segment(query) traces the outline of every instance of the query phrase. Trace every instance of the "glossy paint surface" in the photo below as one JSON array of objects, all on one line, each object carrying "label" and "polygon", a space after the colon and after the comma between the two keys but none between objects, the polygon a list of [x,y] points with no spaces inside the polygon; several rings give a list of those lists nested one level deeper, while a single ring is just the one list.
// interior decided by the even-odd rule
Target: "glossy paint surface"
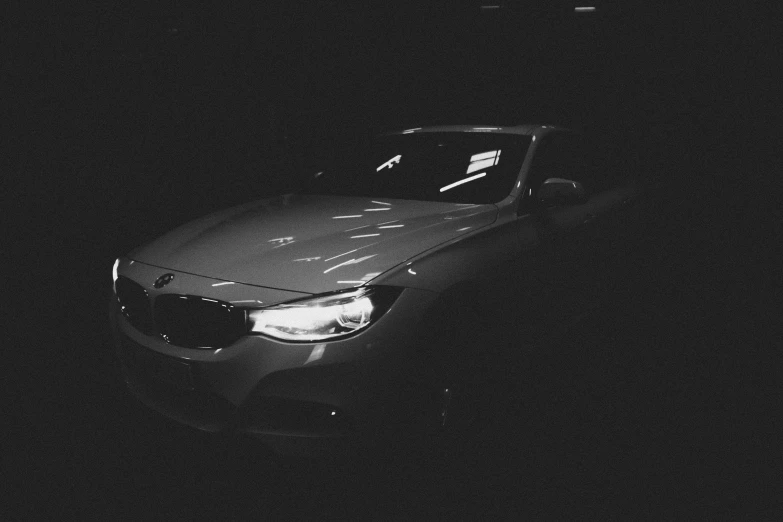
[{"label": "glossy paint surface", "polygon": [[306,195],[287,195],[243,206],[189,223],[131,253],[130,259],[157,267],[234,282],[306,293],[319,293],[362,285],[421,252],[491,224],[497,219],[496,205],[474,205],[412,201]]},{"label": "glossy paint surface", "polygon": [[[157,336],[147,336],[137,330],[113,307],[112,318],[118,350],[123,336],[159,355],[187,362],[207,385],[209,391],[237,407],[253,407],[248,405],[256,396],[272,396],[334,405],[354,416],[361,416],[369,406],[374,395],[393,391],[393,387],[388,385],[393,376],[392,369],[410,356],[409,348],[418,320],[438,297],[435,293],[412,289],[404,292],[391,308],[375,325],[349,338],[323,343],[291,343],[257,335],[245,336],[229,347],[216,349],[193,349],[168,344]],[[206,419],[179,405],[175,393],[170,396],[150,393],[144,386],[138,386],[126,373],[126,381],[132,393],[147,406],[179,422],[207,431],[218,431],[227,427],[216,419]],[[246,426],[242,430],[254,434],[278,432]],[[131,269],[137,276],[150,269],[135,263]],[[276,295],[256,287],[247,287],[258,296]],[[286,436],[311,436],[306,433],[277,433]],[[329,386],[319,386],[315,380],[326,379]],[[345,368],[362,369],[342,375]],[[242,292],[241,285],[236,285],[230,292]]]},{"label": "glossy paint surface", "polygon": [[[202,389],[245,411],[252,411],[257,397],[278,397],[329,405],[359,419],[370,411],[375,398],[397,388],[390,368],[403,366],[413,359],[422,318],[438,304],[442,292],[466,285],[496,299],[507,289],[533,302],[537,297],[524,282],[532,276],[543,276],[555,257],[546,254],[557,245],[590,244],[590,223],[635,195],[631,186],[596,194],[585,204],[540,209],[537,214],[520,211],[519,201],[526,193],[526,179],[541,139],[557,127],[525,126],[511,128],[462,126],[407,130],[401,132],[510,132],[534,136],[510,194],[499,203],[479,205],[378,198],[289,194],[248,203],[190,222],[121,258],[114,271],[142,285],[152,301],[163,294],[183,294],[224,301],[240,307],[260,308],[317,294],[369,284],[386,285],[402,288],[401,296],[376,323],[349,338],[317,343],[292,343],[260,335],[245,335],[226,348],[193,349],[167,343],[155,335],[143,335],[114,310],[113,316],[119,347],[122,336],[161,356],[187,362],[203,380]],[[203,429],[223,430],[217,419],[206,421],[168,396],[156,396],[138,387],[126,376],[130,389],[143,403],[181,422]],[[588,249],[569,248],[559,255],[570,262],[578,261]],[[155,289],[154,282],[167,273],[175,275],[167,285]],[[280,433],[284,436],[317,436],[313,433]],[[247,432],[273,434],[247,425]]]}]

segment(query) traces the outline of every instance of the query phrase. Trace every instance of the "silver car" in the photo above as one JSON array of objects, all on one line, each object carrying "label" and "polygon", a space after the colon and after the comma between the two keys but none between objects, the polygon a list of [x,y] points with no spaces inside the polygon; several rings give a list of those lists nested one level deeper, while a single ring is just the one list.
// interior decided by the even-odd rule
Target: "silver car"
[{"label": "silver car", "polygon": [[412,129],[387,134],[340,152],[333,166],[315,175],[303,190],[234,207],[193,221],[117,259],[113,268],[114,293],[111,309],[117,352],[128,388],[142,403],[176,421],[207,431],[232,431],[274,441],[346,439],[411,422],[438,431],[464,428],[476,415],[468,413],[468,392],[497,350],[489,346],[489,330],[529,327],[554,310],[556,315],[587,305],[591,297],[589,269],[602,245],[595,231],[637,192],[631,184],[605,181],[585,160],[592,153],[580,134],[555,126],[526,125],[511,127],[450,126]]}]

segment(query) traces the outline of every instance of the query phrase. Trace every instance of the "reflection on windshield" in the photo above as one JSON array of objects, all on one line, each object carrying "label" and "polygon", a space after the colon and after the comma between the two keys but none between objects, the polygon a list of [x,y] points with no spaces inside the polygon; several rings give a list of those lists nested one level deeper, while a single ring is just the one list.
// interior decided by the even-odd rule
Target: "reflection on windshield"
[{"label": "reflection on windshield", "polygon": [[[320,176],[312,180],[303,193],[359,197],[368,197],[380,207],[364,208],[364,212],[382,211],[392,206],[386,199],[400,199],[470,204],[496,203],[508,196],[513,188],[530,141],[530,136],[512,134],[473,132],[420,132],[416,133],[385,135],[363,144],[354,144],[335,154],[336,162]],[[338,220],[355,216],[333,216]]]},{"label": "reflection on windshield", "polygon": [[467,170],[467,174],[493,166],[498,163],[501,150],[496,150],[474,155],[470,159],[470,163]]},{"label": "reflection on windshield", "polygon": [[461,180],[440,188],[440,192],[446,191],[463,184],[486,176],[485,172]]},{"label": "reflection on windshield", "polygon": [[376,169],[376,171],[379,171],[387,167],[392,168],[395,163],[399,163],[401,159],[401,155],[398,154],[392,158],[385,162]]}]

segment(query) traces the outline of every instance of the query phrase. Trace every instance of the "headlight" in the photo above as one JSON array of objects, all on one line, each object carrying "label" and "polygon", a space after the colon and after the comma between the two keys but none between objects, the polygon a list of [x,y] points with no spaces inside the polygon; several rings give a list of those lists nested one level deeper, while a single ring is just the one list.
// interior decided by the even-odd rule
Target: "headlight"
[{"label": "headlight", "polygon": [[262,309],[248,310],[248,332],[264,334],[279,339],[291,341],[316,341],[347,336],[366,328],[384,314],[391,306],[401,292],[400,288],[377,286],[372,286],[331,293],[277,305]]}]

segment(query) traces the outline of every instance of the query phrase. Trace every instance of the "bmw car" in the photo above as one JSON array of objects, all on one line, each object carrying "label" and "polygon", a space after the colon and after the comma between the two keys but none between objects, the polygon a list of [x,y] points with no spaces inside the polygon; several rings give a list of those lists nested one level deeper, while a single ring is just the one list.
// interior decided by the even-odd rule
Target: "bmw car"
[{"label": "bmw car", "polygon": [[464,428],[470,388],[496,356],[505,329],[528,333],[556,331],[570,317],[590,308],[601,286],[594,274],[614,230],[622,226],[618,211],[638,193],[634,185],[596,165],[596,138],[553,125],[448,126],[411,129],[383,134],[340,151],[328,166],[311,177],[301,190],[247,203],[194,220],[118,258],[113,267],[112,323],[118,358],[128,390],[143,404],[177,422],[206,431],[240,433],[268,441],[341,440],[411,424],[436,432]]}]

